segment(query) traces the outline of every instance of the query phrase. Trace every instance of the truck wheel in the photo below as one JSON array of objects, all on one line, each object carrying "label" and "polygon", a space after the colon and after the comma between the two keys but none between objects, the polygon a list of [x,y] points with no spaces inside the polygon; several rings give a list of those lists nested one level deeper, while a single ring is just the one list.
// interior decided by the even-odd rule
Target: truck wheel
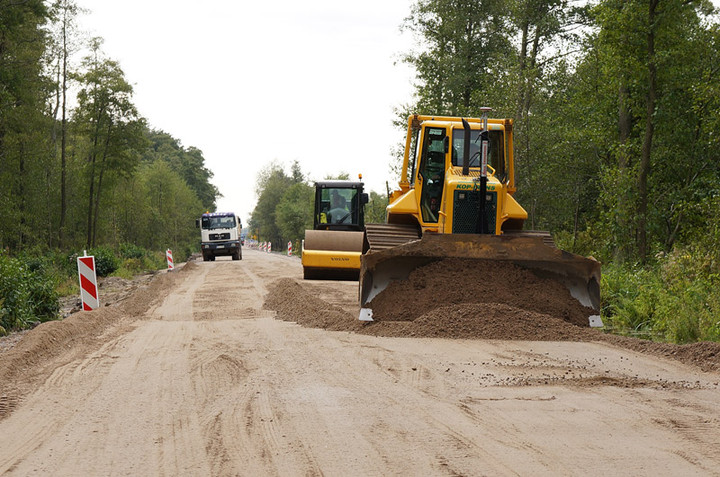
[{"label": "truck wheel", "polygon": [[209,261],[210,259],[210,258],[207,254],[203,253],[203,261]]},{"label": "truck wheel", "polygon": [[232,259],[233,261],[240,260],[240,253],[241,252],[237,251],[232,254]]},{"label": "truck wheel", "polygon": [[215,255],[210,255],[210,261],[215,261],[215,257],[216,259]]}]

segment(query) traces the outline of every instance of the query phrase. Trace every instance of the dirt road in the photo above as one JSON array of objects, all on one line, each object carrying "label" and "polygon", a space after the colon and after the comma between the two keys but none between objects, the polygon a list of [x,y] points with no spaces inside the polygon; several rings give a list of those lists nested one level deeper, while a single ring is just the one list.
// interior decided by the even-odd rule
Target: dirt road
[{"label": "dirt road", "polygon": [[306,327],[276,318],[263,304],[267,293],[282,294],[277,278],[293,278],[303,290],[349,314],[356,313],[357,282],[303,282],[299,259],[244,250],[243,260],[190,263],[182,270],[157,278],[154,287],[115,306],[37,327],[9,351],[0,352],[0,474],[15,475],[544,475],[720,475],[720,374],[600,342],[520,341],[384,337]]}]

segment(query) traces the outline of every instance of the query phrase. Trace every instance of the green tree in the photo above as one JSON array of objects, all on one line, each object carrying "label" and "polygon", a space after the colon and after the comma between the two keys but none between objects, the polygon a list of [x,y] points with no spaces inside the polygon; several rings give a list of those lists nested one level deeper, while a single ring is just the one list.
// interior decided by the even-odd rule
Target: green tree
[{"label": "green tree", "polygon": [[192,243],[197,242],[197,232],[195,228],[193,218],[198,217],[202,212],[202,204],[194,192],[180,175],[172,169],[166,161],[156,161],[143,169],[142,178],[142,183],[147,195],[147,213],[142,217],[146,220],[144,237],[148,248],[155,249],[163,249],[168,247],[178,250]]},{"label": "green tree", "polygon": [[340,172],[333,174],[328,174],[324,176],[324,180],[350,180],[350,174],[344,171],[340,171]]},{"label": "green tree", "polygon": [[380,194],[374,191],[370,191],[369,196],[369,201],[365,208],[365,223],[385,223],[386,219],[386,208],[388,204],[388,199],[386,194]]},{"label": "green tree", "polygon": [[44,214],[35,215],[35,211],[45,210],[49,203],[46,193],[50,163],[49,147],[45,133],[49,127],[44,111],[47,82],[42,73],[42,59],[46,37],[43,27],[48,13],[43,2],[38,0],[19,2],[0,0],[0,245],[15,248],[42,241],[48,232]]},{"label": "green tree", "polygon": [[707,148],[708,138],[716,134],[712,129],[713,120],[704,107],[697,108],[697,94],[709,78],[717,78],[717,67],[711,66],[717,58],[717,43],[713,42],[713,33],[704,26],[702,16],[710,4],[702,1],[662,0],[640,0],[624,2],[605,0],[592,11],[599,31],[591,43],[591,53],[585,58],[595,58],[599,65],[596,71],[614,94],[606,93],[597,97],[596,104],[605,99],[605,106],[597,109],[604,112],[612,105],[615,109],[616,136],[611,138],[604,147],[609,159],[603,176],[604,194],[609,225],[615,230],[615,257],[620,260],[635,259],[642,262],[659,250],[668,250],[682,232],[685,205],[696,193],[702,196],[708,180],[717,182],[717,169],[711,149]]},{"label": "green tree", "polygon": [[193,190],[201,201],[205,210],[210,211],[215,210],[217,198],[221,197],[217,187],[210,182],[214,173],[206,167],[202,151],[194,147],[184,148],[177,139],[162,131],[148,131],[147,136],[151,146],[143,155],[143,161],[153,161],[161,158],[167,161],[173,169],[179,173]]},{"label": "green tree", "polygon": [[274,247],[281,247],[283,239],[282,234],[277,224],[277,206],[281,201],[286,191],[292,184],[292,179],[288,177],[279,163],[273,162],[260,171],[257,178],[255,192],[258,199],[250,218],[249,225],[252,232],[259,240],[272,242]]},{"label": "green tree", "polygon": [[86,154],[88,183],[87,236],[86,243],[88,247],[94,246],[97,238],[97,226],[104,183],[107,174],[131,174],[139,161],[139,154],[145,145],[143,135],[144,121],[139,117],[132,100],[132,87],[126,80],[118,63],[108,59],[102,59],[100,52],[100,39],[94,39],[92,45],[92,53],[82,61],[86,71],[78,79],[82,88],[78,94],[78,106],[75,112],[75,118],[88,141]]},{"label": "green tree", "polygon": [[294,242],[303,238],[306,229],[311,229],[313,225],[314,195],[314,191],[313,187],[304,182],[297,182],[289,187],[283,195],[276,208],[276,219],[278,228],[284,242],[289,240]]},{"label": "green tree", "polygon": [[478,106],[490,104],[507,106],[505,86],[508,80],[507,62],[514,54],[510,38],[511,33],[505,2],[497,0],[419,0],[412,7],[410,14],[402,26],[416,35],[419,50],[404,55],[403,60],[415,68],[417,76],[415,112],[426,114],[471,115],[476,113]]},{"label": "green tree", "polygon": [[[53,126],[51,133],[52,143],[57,150],[59,134],[60,176],[60,203],[58,232],[58,244],[63,247],[67,213],[67,171],[68,167],[67,152],[68,126],[68,90],[71,80],[72,56],[79,48],[79,35],[76,22],[77,15],[83,11],[71,0],[57,0],[52,4],[50,12],[52,21],[51,28],[52,33],[48,47],[48,63],[52,69],[55,78],[52,111]],[[58,114],[60,114],[60,120],[58,125]]]}]

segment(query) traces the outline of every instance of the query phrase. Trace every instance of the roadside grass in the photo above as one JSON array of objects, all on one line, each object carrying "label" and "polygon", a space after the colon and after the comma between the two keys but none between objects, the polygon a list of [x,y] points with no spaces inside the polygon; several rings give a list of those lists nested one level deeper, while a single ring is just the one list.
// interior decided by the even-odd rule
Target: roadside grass
[{"label": "roadside grass", "polygon": [[720,276],[703,273],[691,264],[679,264],[677,255],[662,257],[653,267],[628,266],[622,267],[612,266],[604,267],[601,286],[602,317],[607,329],[613,333],[679,344],[701,341],[720,341]]},{"label": "roadside grass", "polygon": [[[77,253],[65,253],[60,251],[32,249],[12,257],[5,251],[0,251],[0,337],[12,332],[30,328],[39,322],[49,321],[59,318],[60,307],[59,302],[60,297],[79,295],[79,283],[77,269]],[[98,277],[114,276],[129,279],[148,272],[167,268],[165,252],[148,250],[131,244],[122,244],[114,249],[107,247],[97,247],[87,250],[87,254],[95,257],[96,270]]]}]

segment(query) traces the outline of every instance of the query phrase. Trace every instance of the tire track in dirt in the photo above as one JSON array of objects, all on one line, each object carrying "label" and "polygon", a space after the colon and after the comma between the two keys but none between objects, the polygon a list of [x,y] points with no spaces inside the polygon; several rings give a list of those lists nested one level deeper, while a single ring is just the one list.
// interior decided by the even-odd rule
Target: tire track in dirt
[{"label": "tire track in dirt", "polygon": [[[298,473],[298,469],[308,469],[304,474],[319,475],[320,471],[305,454],[303,449],[283,436],[289,433],[282,429],[282,413],[269,400],[265,372],[252,357],[267,351],[262,345],[247,349],[246,340],[263,343],[266,336],[258,331],[256,324],[258,319],[270,317],[274,313],[262,309],[262,296],[257,293],[264,290],[264,281],[247,267],[218,262],[214,264],[212,279],[195,291],[193,315],[194,320],[203,320],[208,331],[201,340],[194,341],[193,376],[194,385],[203,399],[199,406],[204,427],[205,446],[214,475],[266,475]],[[275,257],[247,254],[242,264],[249,260],[259,265],[258,259],[271,260]],[[228,327],[228,320],[239,320]],[[262,271],[264,267],[256,267],[255,271]]]},{"label": "tire track in dirt", "polygon": [[[274,277],[301,276],[298,260],[248,251],[241,262],[221,261],[198,264],[189,276],[166,274],[171,292],[158,306],[121,326],[109,325],[101,339],[54,363],[56,373],[0,424],[0,474],[121,475],[542,475],[593,474],[678,475],[711,474],[720,466],[715,429],[719,420],[717,376],[675,362],[604,343],[384,337],[303,327],[273,318],[271,310],[260,311],[263,299],[257,290],[275,291],[266,283]],[[333,302],[312,301],[323,309],[304,308],[302,295],[284,289],[282,297],[299,319],[319,319],[340,329],[357,299],[355,287],[322,282],[322,296]],[[662,386],[663,382],[688,383],[696,387]],[[315,284],[294,287],[311,294]],[[641,385],[623,387],[623,378]]]}]

